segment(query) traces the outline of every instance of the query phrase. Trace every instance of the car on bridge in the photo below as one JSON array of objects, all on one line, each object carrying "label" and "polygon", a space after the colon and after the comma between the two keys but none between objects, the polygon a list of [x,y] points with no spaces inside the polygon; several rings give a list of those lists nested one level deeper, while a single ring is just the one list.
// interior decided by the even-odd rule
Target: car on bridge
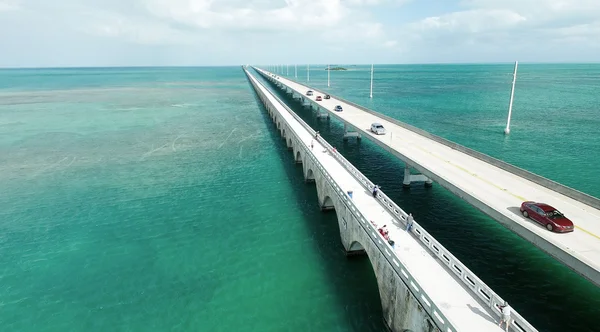
[{"label": "car on bridge", "polygon": [[562,233],[571,232],[574,230],[574,225],[572,221],[567,218],[555,208],[547,204],[530,201],[522,202],[520,209],[524,217],[529,218],[546,227],[550,231]]},{"label": "car on bridge", "polygon": [[343,111],[343,109],[341,105],[336,105],[334,109],[334,111],[339,112]]},{"label": "car on bridge", "polygon": [[380,124],[378,123],[372,123],[370,130],[372,132],[377,135],[384,135],[386,132],[385,128]]},{"label": "car on bridge", "polygon": [[316,101],[322,101],[322,97],[321,96],[317,96],[316,99]]},{"label": "car on bridge", "polygon": [[313,96],[313,91],[312,90],[308,90],[306,93],[307,96]]},{"label": "car on bridge", "polygon": [[327,93],[324,97],[324,99],[329,99],[332,97],[328,94]]}]

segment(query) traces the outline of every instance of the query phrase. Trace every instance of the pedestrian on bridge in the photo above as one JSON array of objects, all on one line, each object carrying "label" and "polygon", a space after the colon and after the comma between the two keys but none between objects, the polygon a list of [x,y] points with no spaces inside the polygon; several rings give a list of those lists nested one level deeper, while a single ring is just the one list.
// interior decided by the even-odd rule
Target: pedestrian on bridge
[{"label": "pedestrian on bridge", "polygon": [[414,222],[414,217],[413,219],[412,213],[409,213],[409,215],[407,217],[406,231],[409,232],[410,232]]},{"label": "pedestrian on bridge", "polygon": [[311,150],[312,150],[314,146],[314,142],[312,139],[310,144]]},{"label": "pedestrian on bridge", "polygon": [[502,317],[499,324],[499,327],[502,328],[502,324],[503,322],[506,324],[505,329],[506,332],[508,332],[511,321],[511,308],[505,300],[504,305],[499,306],[499,309],[500,307],[502,313]]},{"label": "pedestrian on bridge", "polygon": [[377,197],[378,190],[379,186],[378,185],[374,185],[372,193],[373,197]]}]

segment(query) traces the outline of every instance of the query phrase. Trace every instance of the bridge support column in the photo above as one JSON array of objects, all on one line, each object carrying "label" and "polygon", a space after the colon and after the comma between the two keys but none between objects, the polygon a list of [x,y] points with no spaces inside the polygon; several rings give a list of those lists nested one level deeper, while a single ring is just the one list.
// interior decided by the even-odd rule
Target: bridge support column
[{"label": "bridge support column", "polygon": [[408,188],[410,187],[412,182],[424,182],[424,186],[427,187],[431,187],[432,185],[432,180],[424,175],[420,174],[411,174],[409,165],[405,165],[404,172],[403,187]]},{"label": "bridge support column", "polygon": [[347,140],[351,137],[356,137],[357,141],[361,140],[361,134],[356,131],[352,131],[347,128],[349,127],[345,122],[344,124],[344,133],[343,140]]},{"label": "bridge support column", "polygon": [[320,108],[317,108],[317,119],[323,119],[330,120],[330,116],[328,112],[322,112]]},{"label": "bridge support column", "polygon": [[427,178],[424,183],[424,186],[427,187],[432,187],[432,180],[429,178]]}]

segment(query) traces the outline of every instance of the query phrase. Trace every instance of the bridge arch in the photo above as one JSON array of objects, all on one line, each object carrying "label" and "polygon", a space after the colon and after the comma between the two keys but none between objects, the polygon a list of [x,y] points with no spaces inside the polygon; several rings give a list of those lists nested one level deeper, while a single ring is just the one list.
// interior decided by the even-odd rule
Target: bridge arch
[{"label": "bridge arch", "polygon": [[324,211],[331,210],[335,210],[335,205],[332,198],[328,195],[326,195],[323,200],[321,204],[321,210]]},{"label": "bridge arch", "polygon": [[306,182],[314,182],[315,180],[315,178],[313,170],[309,168],[306,172],[305,179]]},{"label": "bridge arch", "polygon": [[301,150],[297,150],[295,155],[295,159],[296,163],[302,163],[302,155],[300,151]]},{"label": "bridge arch", "polygon": [[353,241],[352,241],[348,249],[348,252],[354,252],[358,251],[361,252],[365,252],[365,248],[364,247],[359,241],[355,240]]}]

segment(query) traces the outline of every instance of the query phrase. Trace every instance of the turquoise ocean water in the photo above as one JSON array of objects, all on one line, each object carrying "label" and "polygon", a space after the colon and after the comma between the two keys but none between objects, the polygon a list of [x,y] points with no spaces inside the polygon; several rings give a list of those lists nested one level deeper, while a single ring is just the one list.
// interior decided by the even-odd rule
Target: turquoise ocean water
[{"label": "turquoise ocean water", "polygon": [[[377,284],[367,257],[347,259],[342,252],[335,214],[318,212],[315,187],[303,184],[302,173],[262,109],[239,66],[222,68],[138,68],[2,70],[0,76],[0,327],[5,331],[383,331]],[[599,65],[522,65],[516,89],[512,134],[507,139],[502,136],[511,78],[511,65],[463,66],[376,66],[375,99],[368,99],[368,68],[357,66],[346,72],[333,72],[331,92],[599,197],[600,183],[594,166],[599,160]],[[600,290],[443,189],[401,188],[402,164],[369,142],[343,144],[338,123],[317,122],[313,112],[290,100],[292,107],[400,204],[414,215],[430,232],[542,331],[596,331],[595,315],[600,304]],[[311,70],[311,85],[326,88],[326,71]]]}]

